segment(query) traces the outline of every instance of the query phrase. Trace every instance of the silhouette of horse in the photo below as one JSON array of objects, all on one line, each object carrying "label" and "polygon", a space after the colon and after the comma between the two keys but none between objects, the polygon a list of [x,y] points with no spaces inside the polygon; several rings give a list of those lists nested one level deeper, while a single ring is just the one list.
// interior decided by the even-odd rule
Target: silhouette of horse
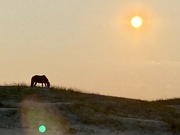
[{"label": "silhouette of horse", "polygon": [[36,75],[32,77],[31,80],[31,87],[35,87],[37,83],[42,83],[42,88],[43,86],[43,82],[45,85],[45,87],[49,88],[50,87],[50,83],[46,76],[45,75],[39,76],[41,75]]}]

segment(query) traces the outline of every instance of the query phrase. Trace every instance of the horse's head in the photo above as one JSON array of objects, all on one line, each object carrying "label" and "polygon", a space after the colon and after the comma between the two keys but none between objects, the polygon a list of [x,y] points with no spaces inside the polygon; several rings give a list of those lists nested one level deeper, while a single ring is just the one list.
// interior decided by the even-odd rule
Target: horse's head
[{"label": "horse's head", "polygon": [[47,85],[48,89],[50,86],[50,82],[48,80]]}]

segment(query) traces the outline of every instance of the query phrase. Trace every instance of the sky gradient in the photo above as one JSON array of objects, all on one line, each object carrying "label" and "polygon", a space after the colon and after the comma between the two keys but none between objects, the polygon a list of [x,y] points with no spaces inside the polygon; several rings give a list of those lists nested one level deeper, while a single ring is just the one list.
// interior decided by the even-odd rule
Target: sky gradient
[{"label": "sky gradient", "polygon": [[[45,74],[49,79],[52,85],[76,88],[84,91],[115,96],[150,100],[180,97],[180,32],[180,7],[180,0],[167,1],[161,0],[69,0],[37,0],[33,1],[25,0],[0,0],[0,63],[1,61],[0,80],[0,84],[18,83],[23,82],[30,84],[31,77],[36,74]],[[134,29],[130,24],[130,18],[136,15],[140,15],[143,19],[143,26],[138,29]]]}]

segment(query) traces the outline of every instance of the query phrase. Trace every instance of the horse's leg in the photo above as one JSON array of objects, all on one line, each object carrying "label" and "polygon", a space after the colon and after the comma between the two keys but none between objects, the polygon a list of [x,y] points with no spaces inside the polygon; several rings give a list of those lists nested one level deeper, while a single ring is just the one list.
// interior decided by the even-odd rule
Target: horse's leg
[{"label": "horse's leg", "polygon": [[33,87],[34,83],[31,79],[31,89]]},{"label": "horse's leg", "polygon": [[37,82],[35,82],[34,84],[34,88],[36,86]]},{"label": "horse's leg", "polygon": [[30,87],[32,88],[34,84],[33,85],[32,81]]}]

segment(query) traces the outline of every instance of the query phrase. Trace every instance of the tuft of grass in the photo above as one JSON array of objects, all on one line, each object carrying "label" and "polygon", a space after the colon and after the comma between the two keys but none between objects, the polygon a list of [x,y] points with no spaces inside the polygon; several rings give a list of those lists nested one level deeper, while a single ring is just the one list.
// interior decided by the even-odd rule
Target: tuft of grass
[{"label": "tuft of grass", "polygon": [[102,126],[105,127],[115,130],[123,130],[127,129],[125,127],[120,120],[118,120],[114,119],[108,116],[110,115],[105,113],[100,109],[97,108],[99,107],[95,105],[97,104],[89,104],[85,102],[75,102],[77,103],[66,105],[61,106],[60,105],[59,110],[61,110],[65,113],[62,113],[66,116],[65,117],[73,116],[74,120],[76,123],[88,125]]},{"label": "tuft of grass", "polygon": [[95,134],[95,130],[87,128],[88,127],[78,127],[76,130],[79,132],[83,132],[87,134]]},{"label": "tuft of grass", "polygon": [[5,104],[1,102],[0,103],[0,108],[16,108],[14,106],[9,104]]},{"label": "tuft of grass", "polygon": [[175,134],[175,133],[180,132],[180,120],[171,118],[164,118],[162,121],[165,123],[168,130]]},{"label": "tuft of grass", "polygon": [[1,102],[0,103],[0,108],[7,108],[6,105]]},{"label": "tuft of grass", "polygon": [[16,110],[11,110],[7,111],[7,112],[5,116],[10,117],[11,117],[17,114],[19,112]]}]

